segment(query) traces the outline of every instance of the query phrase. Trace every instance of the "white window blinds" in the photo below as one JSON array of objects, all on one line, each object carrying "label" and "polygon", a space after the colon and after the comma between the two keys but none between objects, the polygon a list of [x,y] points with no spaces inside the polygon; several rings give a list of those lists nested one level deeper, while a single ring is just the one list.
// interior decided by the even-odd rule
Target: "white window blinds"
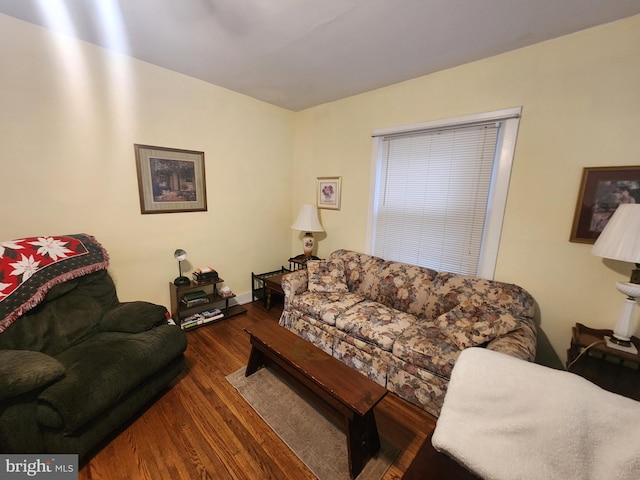
[{"label": "white window blinds", "polygon": [[382,258],[424,266],[438,270],[476,275],[481,252],[498,139],[501,123],[493,122],[477,125],[385,136],[381,140],[381,158],[375,216],[373,253]]}]

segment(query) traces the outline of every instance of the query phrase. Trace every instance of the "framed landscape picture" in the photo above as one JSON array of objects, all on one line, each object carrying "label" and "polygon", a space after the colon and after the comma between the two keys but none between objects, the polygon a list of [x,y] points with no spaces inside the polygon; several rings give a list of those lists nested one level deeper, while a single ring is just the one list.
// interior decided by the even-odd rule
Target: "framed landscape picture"
[{"label": "framed landscape picture", "polygon": [[317,208],[340,210],[341,192],[341,177],[317,177]]},{"label": "framed landscape picture", "polygon": [[204,152],[134,144],[135,151],[141,214],[207,211],[204,159]]},{"label": "framed landscape picture", "polygon": [[640,166],[622,166],[618,167],[584,167],[571,232],[570,241],[581,243],[594,243],[619,205],[629,203],[640,203]]}]

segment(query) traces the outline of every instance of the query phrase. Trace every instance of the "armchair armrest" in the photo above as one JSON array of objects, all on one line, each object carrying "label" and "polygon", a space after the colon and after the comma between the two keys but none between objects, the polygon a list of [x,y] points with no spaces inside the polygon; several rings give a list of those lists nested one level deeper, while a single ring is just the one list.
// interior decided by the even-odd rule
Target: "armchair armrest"
[{"label": "armchair armrest", "polygon": [[41,352],[26,350],[0,350],[0,400],[20,395],[36,389],[44,387],[64,376],[65,372],[64,366],[54,358]]},{"label": "armchair armrest", "polygon": [[167,310],[164,306],[142,301],[134,301],[121,303],[114,308],[107,311],[102,318],[100,322],[100,331],[106,332],[140,333],[160,325],[167,323]]}]

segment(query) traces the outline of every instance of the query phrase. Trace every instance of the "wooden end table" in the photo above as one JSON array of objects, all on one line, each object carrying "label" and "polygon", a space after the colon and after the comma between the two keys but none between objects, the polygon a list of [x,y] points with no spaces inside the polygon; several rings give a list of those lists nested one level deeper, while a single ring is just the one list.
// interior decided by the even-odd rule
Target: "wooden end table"
[{"label": "wooden end table", "polygon": [[271,305],[271,299],[272,293],[276,293],[284,296],[284,292],[281,285],[282,279],[285,274],[279,274],[264,278],[264,284],[266,292],[266,309],[270,311]]},{"label": "wooden end table", "polygon": [[[567,368],[569,372],[576,373],[604,389],[640,401],[640,354],[635,354],[607,347],[603,337],[612,335],[614,331],[603,329],[593,329],[578,323],[572,329],[571,345],[567,352]],[[640,350],[640,339],[632,336],[631,341]],[[581,357],[580,355],[586,348],[590,348]]]},{"label": "wooden end table", "polygon": [[289,258],[289,269],[293,271],[296,270],[306,268],[306,262],[309,260],[320,260],[320,258],[312,255],[307,257],[303,253],[294,257]]},{"label": "wooden end table", "polygon": [[374,456],[380,449],[380,442],[373,409],[387,393],[386,389],[295,334],[274,322],[263,322],[244,328],[249,334],[252,347],[245,374],[249,376],[261,366],[266,365],[283,373],[296,385],[300,387],[328,414],[340,421],[346,431],[350,474],[354,478],[360,473],[368,457]]}]

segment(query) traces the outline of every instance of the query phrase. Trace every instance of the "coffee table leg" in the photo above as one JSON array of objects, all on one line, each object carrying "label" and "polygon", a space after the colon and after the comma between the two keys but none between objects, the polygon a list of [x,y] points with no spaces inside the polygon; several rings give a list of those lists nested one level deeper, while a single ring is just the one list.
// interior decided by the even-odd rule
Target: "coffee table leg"
[{"label": "coffee table leg", "polygon": [[373,457],[380,451],[380,441],[374,414],[372,409],[364,416],[354,415],[352,418],[347,420],[347,432],[348,454],[349,466],[351,478],[356,478],[363,468],[367,457]]},{"label": "coffee table leg", "polygon": [[264,355],[262,351],[261,351],[254,345],[251,350],[246,369],[245,370],[245,378],[256,372],[260,366],[264,364]]},{"label": "coffee table leg", "polygon": [[363,422],[364,422],[365,436],[365,446],[369,455],[372,457],[376,455],[379,451],[381,447],[379,436],[375,419],[374,411],[370,410],[364,417]]}]

